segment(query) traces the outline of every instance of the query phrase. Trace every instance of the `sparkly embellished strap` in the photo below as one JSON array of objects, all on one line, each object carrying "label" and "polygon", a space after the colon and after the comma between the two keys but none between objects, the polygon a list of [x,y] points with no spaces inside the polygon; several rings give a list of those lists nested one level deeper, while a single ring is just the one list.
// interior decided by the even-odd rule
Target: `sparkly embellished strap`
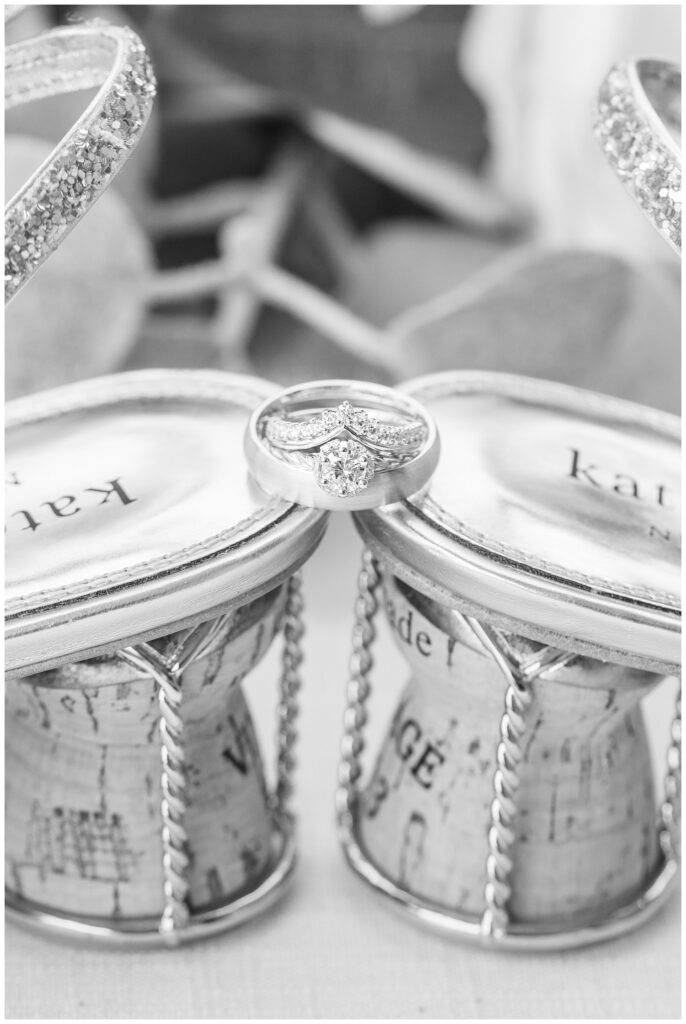
[{"label": "sparkly embellished strap", "polygon": [[[622,63],[611,68],[599,91],[595,119],[595,131],[608,160],[622,182],[648,216],[655,227],[677,252],[681,253],[681,162],[680,147],[671,137],[658,112],[652,108],[639,81],[637,65]],[[681,73],[675,66],[656,62],[647,62],[679,103],[679,122],[680,112]]]},{"label": "sparkly embellished strap", "polygon": [[99,92],[84,113],[41,166],[11,199],[5,209],[5,298],[7,302],[18,292],[118,173],[138,141],[151,112],[155,88],[154,76],[144,48],[137,36],[128,29],[97,24],[58,29],[6,48],[6,104],[8,108],[55,94],[100,86]]}]

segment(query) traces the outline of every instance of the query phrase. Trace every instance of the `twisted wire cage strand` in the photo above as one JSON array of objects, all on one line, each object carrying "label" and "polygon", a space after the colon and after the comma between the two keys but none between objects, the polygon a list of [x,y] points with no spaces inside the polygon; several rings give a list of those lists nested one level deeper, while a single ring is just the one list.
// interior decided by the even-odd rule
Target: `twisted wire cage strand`
[{"label": "twisted wire cage strand", "polygon": [[[152,678],[158,686],[161,803],[160,808],[164,907],[159,923],[159,933],[168,945],[176,945],[192,921],[192,910],[189,899],[189,837],[185,822],[189,799],[185,765],[186,757],[182,704],[183,700],[182,675],[195,661],[208,656],[221,640],[231,616],[225,615],[194,628],[184,635],[171,653],[165,657],[149,644],[134,645],[119,652],[119,658]],[[304,631],[302,586],[299,574],[294,574],[287,582],[283,623],[284,645],[282,656],[277,713],[277,762],[275,787],[269,801],[276,824],[289,815],[288,804],[293,792],[293,777],[297,739],[298,696],[301,684],[300,669],[303,659],[301,642]]]},{"label": "twisted wire cage strand", "polygon": [[679,684],[675,704],[675,709],[670,728],[670,741],[666,756],[667,768],[664,780],[664,792],[659,814],[660,820],[659,836],[661,847],[665,856],[676,860],[680,859],[680,810],[681,788],[681,685]]},{"label": "twisted wire cage strand", "polygon": [[514,865],[512,853],[516,841],[517,795],[520,783],[520,767],[524,754],[524,741],[529,731],[528,714],[533,698],[532,684],[543,674],[548,675],[563,667],[573,658],[573,654],[548,648],[526,659],[519,660],[499,635],[470,616],[459,616],[488,653],[506,678],[505,709],[500,722],[500,738],[496,752],[496,768],[493,779],[494,796],[490,808],[491,823],[488,831],[487,880],[484,891],[485,908],[481,923],[482,933],[497,939],[506,933],[509,923],[508,905],[512,892],[509,880]]},{"label": "twisted wire cage strand", "polygon": [[371,693],[369,676],[373,666],[372,646],[376,635],[375,620],[379,607],[377,595],[381,580],[377,565],[370,551],[365,550],[362,557],[362,566],[358,578],[358,592],[355,605],[355,620],[352,639],[353,650],[350,661],[350,678],[348,684],[344,726],[338,775],[337,804],[338,823],[344,833],[349,833],[353,827],[354,806],[357,796],[357,784],[362,772],[361,756],[365,745],[363,732],[367,719],[366,705]]},{"label": "twisted wire cage strand", "polygon": [[281,672],[277,710],[277,777],[272,801],[273,811],[277,817],[289,816],[291,812],[290,804],[294,789],[293,778],[296,765],[295,751],[298,738],[296,725],[299,714],[299,693],[302,683],[300,669],[303,661],[302,640],[304,633],[302,583],[300,575],[294,575],[288,580],[283,625],[283,635],[284,639],[281,662]]},{"label": "twisted wire cage strand", "polygon": [[[541,676],[556,673],[576,657],[574,653],[546,647],[526,658],[518,656],[499,633],[470,616],[457,613],[507,679],[503,713],[500,722],[487,843],[483,914],[477,928],[467,922],[456,931],[464,937],[481,938],[497,944],[509,939],[511,922],[507,906],[513,891],[509,879],[513,866],[513,848],[516,841],[517,793],[520,782],[519,770],[528,729],[528,714],[533,698],[532,683]],[[379,608],[378,591],[381,581],[379,566],[371,551],[365,548],[359,573],[352,641],[352,649],[336,799],[339,832],[354,868],[369,865],[355,838],[355,820],[362,773],[362,756],[365,746],[364,732],[371,689],[370,675],[374,665],[373,644],[376,636],[375,619]],[[666,863],[657,881],[621,917],[607,927],[607,934],[620,934],[632,918],[638,919],[656,907],[674,879],[679,861],[678,835],[681,782],[681,692],[679,688],[670,734],[663,798],[659,810],[659,837]],[[447,913],[432,908],[425,914],[416,898],[409,900],[393,884],[379,884],[375,869],[371,883],[385,891],[426,923],[436,925]],[[553,948],[566,945],[543,935],[543,944]],[[593,929],[583,933],[573,944],[593,937]],[[522,939],[522,945],[530,944],[531,934]]]},{"label": "twisted wire cage strand", "polygon": [[164,906],[159,928],[161,935],[171,944],[176,942],[179,934],[190,922],[188,870],[190,863],[185,819],[188,802],[185,760],[184,725],[181,713],[183,672],[195,661],[207,656],[219,641],[228,622],[228,615],[194,628],[179,641],[171,655],[164,657],[149,644],[138,645],[121,651],[119,657],[153,678],[158,686],[159,728],[160,736],[161,834]]}]

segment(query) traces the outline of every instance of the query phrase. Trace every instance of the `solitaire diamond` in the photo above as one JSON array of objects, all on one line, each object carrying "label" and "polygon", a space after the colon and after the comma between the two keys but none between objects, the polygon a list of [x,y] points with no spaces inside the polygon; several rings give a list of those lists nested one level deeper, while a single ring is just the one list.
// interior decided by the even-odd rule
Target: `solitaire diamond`
[{"label": "solitaire diamond", "polygon": [[364,446],[356,441],[336,439],[323,445],[317,456],[315,474],[317,482],[322,489],[335,496],[344,497],[355,495],[366,489],[374,475],[374,458]]}]

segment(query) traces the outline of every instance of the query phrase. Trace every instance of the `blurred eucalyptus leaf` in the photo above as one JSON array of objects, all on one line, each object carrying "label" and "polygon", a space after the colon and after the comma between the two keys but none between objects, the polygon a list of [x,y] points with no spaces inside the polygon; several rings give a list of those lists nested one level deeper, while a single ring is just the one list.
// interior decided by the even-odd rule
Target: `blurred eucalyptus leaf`
[{"label": "blurred eucalyptus leaf", "polygon": [[[152,272],[153,262],[149,245],[127,203],[110,188],[100,199],[7,307],[5,317],[6,361],[6,395],[8,399],[68,382],[84,379],[117,369],[134,344],[145,309],[146,284]],[[7,194],[14,194],[47,156],[52,147],[43,140],[20,136],[8,136],[5,150]]]},{"label": "blurred eucalyptus leaf", "polygon": [[508,245],[489,236],[467,234],[430,222],[405,220],[386,223],[368,232],[357,246],[343,273],[338,292],[341,301],[359,315],[380,327],[384,326],[405,310],[442,294],[511,251]]},{"label": "blurred eucalyptus leaf", "polygon": [[376,233],[348,268],[340,298],[358,315],[386,328],[397,344],[398,379],[446,369],[480,369],[517,373],[560,381],[619,396],[675,412],[679,410],[679,283],[667,265],[635,266],[611,255],[590,251],[509,250],[493,242],[472,238],[437,226],[403,224]]}]

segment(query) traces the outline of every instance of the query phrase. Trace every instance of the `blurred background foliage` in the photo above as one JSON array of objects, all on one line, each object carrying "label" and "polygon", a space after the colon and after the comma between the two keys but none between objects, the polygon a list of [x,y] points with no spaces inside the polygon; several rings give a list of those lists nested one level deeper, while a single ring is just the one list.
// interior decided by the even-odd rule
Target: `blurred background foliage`
[{"label": "blurred background foliage", "polygon": [[[502,370],[564,381],[678,412],[680,309],[678,262],[616,181],[592,135],[591,105],[602,75],[636,37],[654,46],[672,46],[676,8],[618,6],[613,15],[572,9],[451,6],[105,6],[28,8],[8,26],[8,43],[73,19],[96,17],[133,25],[148,46],[160,85],[155,115],[124,173],[6,311],[8,397],[96,374],[144,366],[205,366],[256,373],[286,383],[328,375],[393,381],[426,372],[452,368]],[[11,111],[7,119],[7,188],[15,190],[80,113],[88,97],[78,93]],[[589,40],[585,52],[570,53],[581,38]]]}]

